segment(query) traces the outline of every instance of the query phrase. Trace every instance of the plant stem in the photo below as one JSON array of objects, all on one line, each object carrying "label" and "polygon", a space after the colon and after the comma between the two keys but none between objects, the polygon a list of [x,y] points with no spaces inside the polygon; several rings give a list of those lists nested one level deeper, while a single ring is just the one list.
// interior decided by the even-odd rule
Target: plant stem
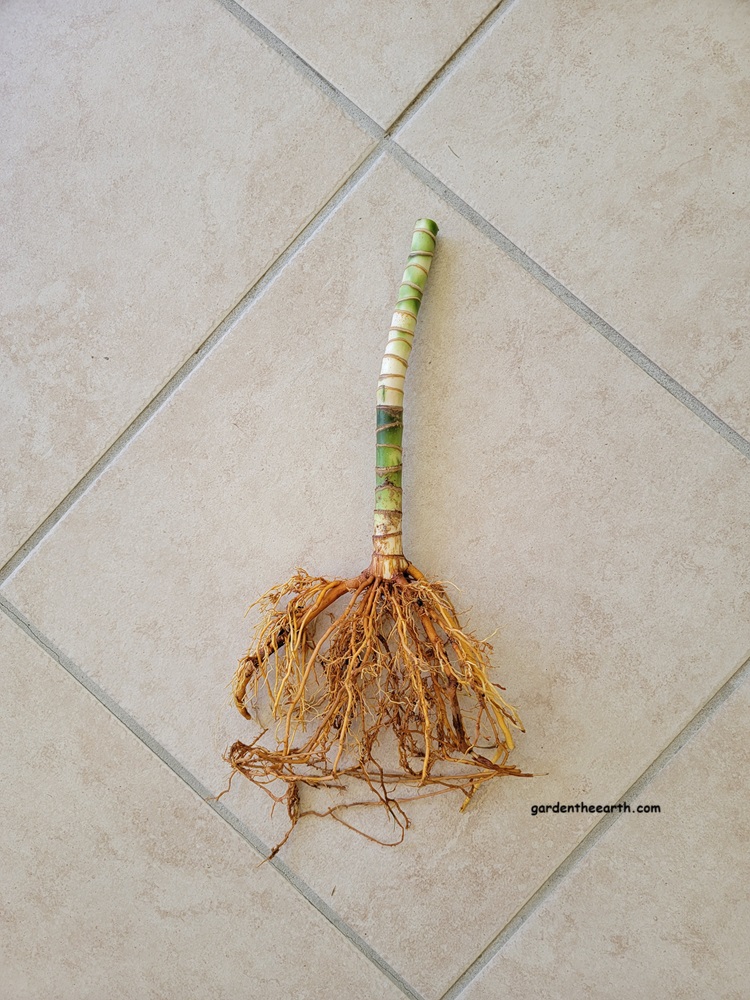
[{"label": "plant stem", "polygon": [[418,313],[436,245],[437,224],[429,219],[419,219],[415,225],[409,257],[400,287],[378,383],[376,414],[376,493],[374,517],[373,554],[370,570],[376,575],[385,579],[391,579],[405,572],[409,565],[403,553],[402,540],[402,453],[404,384],[413,342]]}]

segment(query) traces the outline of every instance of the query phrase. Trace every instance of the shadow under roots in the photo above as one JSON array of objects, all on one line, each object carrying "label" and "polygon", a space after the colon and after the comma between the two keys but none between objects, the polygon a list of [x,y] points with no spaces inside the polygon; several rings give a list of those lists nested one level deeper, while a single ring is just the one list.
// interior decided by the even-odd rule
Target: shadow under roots
[{"label": "shadow under roots", "polygon": [[[251,743],[235,742],[224,756],[234,773],[241,773],[287,808],[291,827],[269,857],[275,856],[302,815],[327,815],[356,830],[341,814],[355,806],[380,806],[400,831],[394,843],[400,843],[410,822],[403,806],[417,798],[454,791],[464,794],[463,810],[481,783],[505,775],[531,777],[506,761],[514,745],[510,727],[523,731],[521,720],[489,677],[491,647],[463,630],[443,585],[429,582],[411,565],[405,573],[387,580],[366,572],[350,580],[328,580],[298,571],[289,581],[268,591],[257,603],[264,612],[256,633],[256,644],[239,663],[233,686],[234,702],[244,717],[259,719],[258,701],[265,691],[272,721]],[[300,789],[302,785],[349,793],[326,810],[300,809]],[[345,606],[338,614],[322,614],[338,601]],[[287,785],[280,795],[273,790],[279,780]],[[358,829],[369,840],[386,843]]]}]

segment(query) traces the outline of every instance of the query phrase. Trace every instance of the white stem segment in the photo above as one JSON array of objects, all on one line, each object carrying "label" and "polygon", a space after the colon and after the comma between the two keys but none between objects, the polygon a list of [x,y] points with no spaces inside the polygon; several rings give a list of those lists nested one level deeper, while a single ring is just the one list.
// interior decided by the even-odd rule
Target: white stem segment
[{"label": "white stem segment", "polygon": [[436,245],[437,225],[430,219],[419,219],[415,226],[409,258],[401,284],[378,382],[377,401],[376,496],[374,524],[372,571],[379,576],[389,579],[405,571],[408,564],[403,554],[402,539],[402,448],[404,387],[415,331],[418,313]]}]

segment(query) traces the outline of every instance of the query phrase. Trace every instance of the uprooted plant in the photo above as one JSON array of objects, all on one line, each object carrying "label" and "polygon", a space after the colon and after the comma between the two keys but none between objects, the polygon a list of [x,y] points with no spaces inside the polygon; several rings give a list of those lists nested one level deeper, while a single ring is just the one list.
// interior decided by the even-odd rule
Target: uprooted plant
[{"label": "uprooted plant", "polygon": [[[428,581],[404,556],[402,544],[402,448],[404,383],[419,310],[436,243],[438,227],[431,219],[417,221],[390,331],[377,389],[376,494],[372,560],[359,577],[330,580],[300,571],[259,599],[262,615],[253,646],[240,661],[233,683],[234,703],[247,719],[265,696],[275,731],[262,730],[251,743],[235,742],[226,753],[228,763],[279,802],[285,801],[291,824],[282,845],[302,815],[329,815],[350,827],[340,812],[353,805],[381,805],[399,828],[398,843],[410,823],[403,806],[413,799],[455,790],[464,795],[463,809],[481,783],[505,775],[528,776],[506,761],[514,745],[511,727],[523,730],[521,720],[490,679],[489,645],[464,630],[443,584]],[[324,811],[301,810],[299,786],[342,789],[357,780],[364,796],[338,802]],[[320,615],[338,602],[344,607],[324,626]],[[411,793],[398,794],[399,786],[411,786]]]}]

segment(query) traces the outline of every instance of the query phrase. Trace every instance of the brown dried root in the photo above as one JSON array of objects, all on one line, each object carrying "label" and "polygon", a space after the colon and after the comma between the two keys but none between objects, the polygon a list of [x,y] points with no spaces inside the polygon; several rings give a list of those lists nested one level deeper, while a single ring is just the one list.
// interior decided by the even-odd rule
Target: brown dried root
[{"label": "brown dried root", "polygon": [[[350,581],[313,578],[300,569],[287,583],[269,590],[257,603],[264,609],[254,648],[240,661],[233,685],[234,703],[248,720],[262,690],[267,696],[275,726],[275,746],[264,745],[265,729],[252,743],[235,742],[224,756],[228,763],[279,802],[285,801],[291,824],[283,844],[301,815],[329,815],[350,827],[338,812],[354,805],[381,805],[400,830],[399,843],[409,822],[402,805],[412,799],[455,790],[464,794],[463,810],[480,784],[503,775],[529,776],[505,761],[514,745],[510,727],[524,730],[516,711],[500,696],[500,687],[489,680],[491,647],[463,630],[443,585],[429,582],[411,564],[405,573],[385,580],[367,571]],[[361,782],[366,798],[318,812],[300,810],[299,784],[340,789],[351,779]],[[325,628],[319,625],[320,614],[342,597],[345,607]],[[284,795],[275,795],[270,786],[279,779],[288,786]],[[397,798],[395,788],[412,785],[413,793]]]}]

